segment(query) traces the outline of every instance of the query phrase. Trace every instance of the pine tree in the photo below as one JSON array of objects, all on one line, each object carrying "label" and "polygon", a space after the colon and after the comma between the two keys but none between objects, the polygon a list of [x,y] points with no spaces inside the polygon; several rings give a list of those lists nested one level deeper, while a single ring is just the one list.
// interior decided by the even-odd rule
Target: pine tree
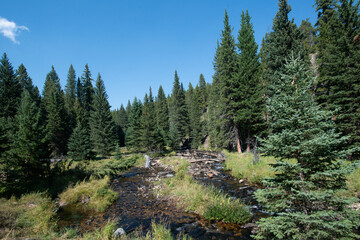
[{"label": "pine tree", "polygon": [[141,123],[142,109],[142,105],[141,101],[136,98],[135,98],[131,106],[129,117],[129,126],[126,133],[126,146],[135,150],[139,150],[143,147],[141,143]]},{"label": "pine tree", "polygon": [[263,77],[267,86],[267,94],[270,98],[275,90],[276,91],[277,86],[275,84],[282,74],[286,60],[290,58],[292,54],[302,59],[305,59],[305,48],[303,42],[303,36],[302,34],[295,24],[293,18],[290,22],[288,15],[291,10],[291,6],[287,4],[287,0],[279,0],[279,9],[273,21],[272,31],[266,35],[263,48],[263,53],[262,64],[264,65],[264,69]]},{"label": "pine tree", "polygon": [[112,112],[113,119],[116,126],[116,130],[118,141],[119,146],[125,146],[125,135],[128,125],[128,116],[126,111],[122,103],[120,109],[118,109]]},{"label": "pine tree", "polygon": [[0,61],[0,117],[4,117],[6,118],[15,116],[17,112],[17,109],[20,103],[21,93],[22,89],[20,84],[16,77],[15,73],[11,64],[5,52]]},{"label": "pine tree", "polygon": [[200,74],[199,81],[198,85],[199,89],[197,93],[198,97],[199,105],[201,108],[201,109],[205,109],[207,107],[208,103],[208,95],[206,82],[204,77],[203,74]]},{"label": "pine tree", "polygon": [[199,100],[197,99],[201,99],[201,98],[197,96],[191,83],[189,83],[189,85],[188,90],[186,95],[187,97],[187,105],[189,116],[190,134],[191,148],[197,149],[201,143],[202,139],[202,132],[201,117],[202,109],[200,106]]},{"label": "pine tree", "polygon": [[171,100],[169,103],[169,135],[171,147],[174,149],[178,149],[181,143],[185,138],[188,131],[188,115],[185,102],[185,93],[183,88],[179,81],[178,75],[176,70],[175,72],[174,82],[172,91]]},{"label": "pine tree", "polygon": [[104,83],[99,72],[96,82],[95,92],[93,97],[92,104],[92,109],[90,117],[91,137],[92,142],[94,146],[96,153],[102,156],[106,156],[110,154],[110,152],[114,150],[115,144],[115,126],[110,110],[110,106],[108,102],[108,97],[105,88]]},{"label": "pine tree", "polygon": [[69,120],[69,122],[71,129],[75,128],[76,124],[76,116],[74,108],[76,99],[76,76],[75,71],[72,65],[70,65],[68,72],[67,79],[67,83],[65,87],[65,97],[64,95],[65,101],[65,109],[66,109]]},{"label": "pine tree", "polygon": [[216,98],[212,103],[212,109],[211,111],[213,124],[211,136],[211,140],[213,143],[218,142],[216,145],[221,148],[223,147],[232,148],[235,142],[238,151],[240,154],[241,150],[239,132],[239,126],[234,121],[236,110],[231,105],[232,100],[229,95],[234,91],[234,83],[237,81],[234,76],[237,70],[237,58],[235,48],[235,41],[232,35],[232,29],[229,23],[227,11],[225,11],[224,24],[224,28],[221,35],[221,41],[217,48],[216,55],[214,59],[214,68],[215,72],[213,82],[213,91],[219,91]]},{"label": "pine tree", "polygon": [[250,17],[247,10],[246,13],[242,12],[241,19],[241,29],[239,30],[237,47],[239,51],[238,62],[238,69],[235,75],[235,80],[232,85],[233,87],[229,95],[230,99],[233,100],[229,102],[235,116],[234,121],[240,128],[247,143],[247,152],[250,152],[250,145],[255,143],[254,137],[261,134],[266,128],[264,120],[265,107],[264,96],[264,89],[260,74],[260,66],[259,57],[257,53],[258,49],[258,46],[255,41],[253,27],[250,21]]},{"label": "pine tree", "polygon": [[322,239],[326,240],[337,239],[355,239],[356,235],[351,231],[359,225],[358,215],[346,206],[351,203],[346,197],[339,194],[340,190],[346,188],[346,177],[348,170],[341,160],[342,154],[335,149],[343,140],[334,130],[334,124],[331,118],[332,113],[322,110],[315,102],[311,91],[314,81],[307,65],[301,60],[292,58],[285,66],[284,74],[276,83],[278,87],[274,95],[268,99],[268,109],[271,117],[270,126],[274,130],[267,139],[263,140],[263,150],[265,154],[273,156],[277,159],[273,167],[276,175],[268,179],[264,182],[267,188],[256,191],[256,197],[260,204],[265,205],[266,209],[276,214],[259,221],[259,231],[254,239]]},{"label": "pine tree", "polygon": [[67,142],[69,135],[67,129],[68,125],[66,112],[64,104],[64,94],[61,88],[60,84],[60,80],[53,66],[52,65],[52,70],[47,74],[43,94],[43,101],[42,103],[46,113],[46,138],[48,142],[48,148],[50,152],[53,157],[65,155],[67,151]]},{"label": "pine tree", "polygon": [[17,70],[16,71],[16,77],[18,82],[20,83],[23,92],[26,89],[30,94],[30,95],[37,103],[38,105],[40,102],[40,95],[37,87],[34,86],[32,80],[29,75],[28,76],[27,70],[23,64],[20,64]]},{"label": "pine tree", "polygon": [[92,144],[90,138],[89,132],[85,126],[80,122],[78,122],[72,134],[69,139],[68,144],[68,157],[75,161],[79,161],[91,159],[92,156],[93,158],[92,149],[93,145]]},{"label": "pine tree", "polygon": [[157,127],[156,120],[156,115],[154,101],[152,94],[151,88],[150,87],[149,94],[149,95],[145,94],[141,120],[142,128],[142,135],[141,137],[143,146],[145,146],[149,151],[154,150],[160,150],[164,148],[164,141]]},{"label": "pine tree", "polygon": [[92,83],[93,79],[90,77],[92,76],[88,66],[88,64],[86,64],[84,69],[83,74],[81,77],[82,95],[80,99],[81,99],[81,105],[84,110],[84,120],[88,125],[89,123],[90,115],[92,103],[94,95],[94,89]]},{"label": "pine tree", "polygon": [[22,94],[20,106],[16,118],[17,131],[13,137],[13,141],[11,145],[11,149],[5,154],[0,164],[4,169],[5,179],[5,185],[8,191],[13,192],[21,190],[26,190],[29,186],[30,183],[41,177],[45,177],[49,171],[49,162],[47,159],[47,153],[45,143],[45,127],[42,123],[42,118],[40,109],[35,101],[27,89],[26,88]]},{"label": "pine tree", "polygon": [[[229,143],[232,138],[230,129],[231,129],[230,122],[228,118],[226,118],[223,101],[221,101],[221,86],[220,82],[218,78],[219,72],[216,70],[213,76],[213,80],[209,100],[209,118],[207,127],[209,134],[211,147],[217,149],[221,149],[229,147]],[[220,49],[220,46],[218,42],[217,46],[216,53],[214,57],[214,69],[217,68],[215,64],[217,61]]]},{"label": "pine tree", "polygon": [[307,53],[310,54],[315,52],[316,36],[316,31],[309,20],[309,18],[305,19],[307,20],[302,20],[300,27],[299,25],[299,30],[300,30],[303,36],[303,43],[305,47]]},{"label": "pine tree", "polygon": [[169,115],[167,99],[163,89],[161,85],[159,88],[157,97],[155,105],[157,130],[158,129],[162,137],[162,138],[167,145],[169,145]]},{"label": "pine tree", "polygon": [[[338,132],[351,137],[344,147],[349,149],[353,149],[353,153],[349,157],[356,160],[360,155],[360,108],[358,107],[360,103],[360,89],[359,91],[360,79],[359,60],[360,46],[356,39],[359,38],[360,26],[359,2],[355,3],[351,0],[341,0],[339,5],[332,3],[326,4],[322,2],[317,2],[317,7],[319,15],[318,23],[319,35],[319,48],[324,51],[319,54],[319,78],[317,92],[318,102],[328,109],[337,111],[334,117]],[[330,32],[333,35],[329,36]]]}]

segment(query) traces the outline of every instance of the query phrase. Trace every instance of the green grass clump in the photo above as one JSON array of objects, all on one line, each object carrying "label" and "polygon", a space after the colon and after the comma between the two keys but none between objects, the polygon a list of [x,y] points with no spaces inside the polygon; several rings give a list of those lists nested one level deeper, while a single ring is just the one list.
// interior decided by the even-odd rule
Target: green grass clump
[{"label": "green grass clump", "polygon": [[252,163],[253,154],[244,153],[240,155],[237,153],[232,153],[224,151],[226,158],[225,165],[225,169],[230,170],[232,175],[240,179],[247,179],[251,183],[257,183],[257,184],[261,183],[264,178],[274,176],[274,172],[271,167],[270,164],[277,162],[274,157],[266,156],[260,156],[259,162],[255,164]]},{"label": "green grass clump", "polygon": [[113,159],[93,160],[89,161],[86,167],[86,171],[87,171],[89,175],[95,176],[98,178],[103,178],[104,176],[108,176],[113,177],[120,174],[130,168],[136,165],[139,160],[139,156],[137,155],[130,155],[132,156],[127,156],[122,158],[118,160],[114,158]]},{"label": "green grass clump", "polygon": [[192,211],[203,216],[208,219],[213,220],[224,220],[222,221],[242,224],[250,220],[251,215],[248,209],[238,200],[233,200],[228,196],[219,190],[212,187],[205,186],[196,182],[187,172],[188,167],[190,163],[177,157],[173,157],[164,159],[165,163],[174,165],[176,174],[173,178],[165,179],[163,181],[163,187],[159,193],[163,195],[168,195],[174,197],[178,200],[180,207],[184,208],[188,211]]},{"label": "green grass clump", "polygon": [[24,195],[19,199],[14,198],[8,199],[0,199],[0,239],[10,239],[19,238],[23,236],[29,237],[40,236],[51,236],[51,235],[57,227],[55,219],[57,208],[55,204],[51,200],[51,198],[44,193],[33,193]]},{"label": "green grass clump", "polygon": [[108,176],[107,176],[102,179],[92,179],[89,181],[85,181],[77,183],[74,187],[70,187],[64,192],[59,195],[61,203],[66,204],[70,204],[81,203],[84,199],[89,199],[89,201],[86,205],[87,208],[97,211],[103,211],[115,201],[118,195],[118,194],[109,188],[109,184],[110,180]]},{"label": "green grass clump", "polygon": [[250,220],[251,216],[251,215],[248,209],[243,207],[243,205],[237,200],[230,201],[230,199],[226,199],[221,202],[208,206],[206,210],[205,209],[204,217],[211,220],[221,220],[225,222],[242,224]]}]

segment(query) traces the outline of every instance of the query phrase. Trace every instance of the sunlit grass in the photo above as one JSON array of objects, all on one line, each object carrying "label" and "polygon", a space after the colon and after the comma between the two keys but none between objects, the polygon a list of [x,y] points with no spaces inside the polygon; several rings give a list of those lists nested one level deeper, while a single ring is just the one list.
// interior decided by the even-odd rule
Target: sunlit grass
[{"label": "sunlit grass", "polygon": [[194,212],[201,215],[210,220],[216,219],[217,220],[222,220],[226,222],[243,223],[247,222],[251,217],[249,210],[238,200],[233,200],[225,194],[213,187],[208,187],[198,183],[187,173],[187,171],[189,164],[186,160],[178,157],[164,158],[164,164],[170,164],[173,166],[176,173],[174,177],[167,179],[162,182],[162,189],[158,192],[162,195],[165,195],[176,198],[180,207],[184,208],[185,210]]},{"label": "sunlit grass", "polygon": [[93,179],[89,181],[84,181],[77,183],[74,187],[70,187],[65,191],[59,195],[60,201],[63,204],[72,204],[84,202],[87,198],[89,203],[86,203],[85,207],[96,211],[103,211],[115,201],[118,195],[118,194],[109,188],[109,184],[110,180],[109,177],[106,177],[102,179]]},{"label": "sunlit grass", "polygon": [[24,195],[19,199],[14,198],[8,199],[0,199],[0,239],[16,239],[22,236],[30,237],[37,236],[52,236],[54,231],[57,227],[55,218],[57,207],[52,201],[51,198],[44,193],[33,193]]},{"label": "sunlit grass", "polygon": [[252,163],[253,154],[244,153],[240,155],[238,153],[232,152],[231,153],[225,150],[224,152],[226,156],[225,169],[230,170],[232,175],[240,179],[247,179],[251,183],[261,183],[265,177],[270,177],[274,176],[274,172],[269,164],[275,163],[276,161],[274,157],[268,156],[260,156],[259,162],[255,164]]}]

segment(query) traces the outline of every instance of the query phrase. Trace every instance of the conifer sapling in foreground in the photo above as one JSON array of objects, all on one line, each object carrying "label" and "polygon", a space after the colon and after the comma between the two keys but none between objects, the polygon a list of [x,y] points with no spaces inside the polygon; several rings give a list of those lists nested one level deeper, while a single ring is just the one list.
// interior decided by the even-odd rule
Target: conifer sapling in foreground
[{"label": "conifer sapling in foreground", "polygon": [[284,74],[276,82],[277,88],[272,97],[268,99],[268,109],[270,116],[270,127],[275,130],[268,138],[262,142],[263,147],[262,151],[268,155],[274,156],[277,160],[273,165],[276,175],[264,181],[266,188],[256,192],[256,197],[260,204],[264,205],[268,211],[276,213],[270,217],[261,219],[259,223],[259,229],[254,239],[322,239],[326,240],[337,239],[354,239],[358,236],[352,232],[359,224],[359,217],[354,211],[348,208],[351,203],[350,199],[339,195],[339,191],[346,187],[346,176],[348,172],[341,159],[345,155],[337,150],[337,146],[346,139],[340,138],[338,133],[335,133],[335,125],[331,119],[332,113],[320,109],[313,99],[313,95],[310,90],[314,83],[314,79],[303,61],[292,58],[285,66]]}]

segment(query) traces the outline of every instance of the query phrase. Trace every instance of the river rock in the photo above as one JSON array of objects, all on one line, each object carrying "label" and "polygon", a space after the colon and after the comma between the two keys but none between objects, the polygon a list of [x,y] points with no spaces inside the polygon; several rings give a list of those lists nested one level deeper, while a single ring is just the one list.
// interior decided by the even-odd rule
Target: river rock
[{"label": "river rock", "polygon": [[114,233],[113,235],[114,237],[118,237],[127,233],[125,231],[123,228],[118,228]]}]

